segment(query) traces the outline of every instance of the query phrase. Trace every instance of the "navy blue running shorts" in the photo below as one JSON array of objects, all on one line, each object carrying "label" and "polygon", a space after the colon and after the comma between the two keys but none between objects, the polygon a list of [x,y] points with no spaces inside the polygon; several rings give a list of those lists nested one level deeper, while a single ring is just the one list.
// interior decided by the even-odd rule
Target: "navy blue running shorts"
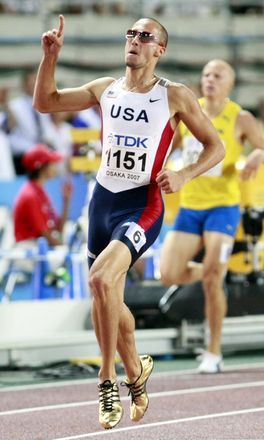
[{"label": "navy blue running shorts", "polygon": [[111,192],[103,187],[97,182],[95,186],[89,206],[88,247],[88,260],[90,268],[95,259],[107,246],[113,240],[119,240],[127,245],[131,253],[132,260],[131,265],[151,246],[159,235],[162,224],[164,213],[164,205],[160,190],[155,183],[116,193]]}]

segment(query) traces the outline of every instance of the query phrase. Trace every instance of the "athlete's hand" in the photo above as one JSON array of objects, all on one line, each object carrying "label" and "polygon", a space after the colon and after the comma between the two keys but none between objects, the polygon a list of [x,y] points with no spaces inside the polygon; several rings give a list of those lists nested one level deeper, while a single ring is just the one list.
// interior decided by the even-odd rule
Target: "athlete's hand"
[{"label": "athlete's hand", "polygon": [[46,32],[42,35],[42,47],[45,54],[46,55],[58,55],[59,52],[63,44],[64,36],[64,24],[65,20],[63,15],[60,15],[59,18],[60,22],[59,26],[59,30],[57,29],[50,30]]},{"label": "athlete's hand", "polygon": [[262,150],[255,149],[251,154],[250,154],[246,160],[244,167],[240,174],[240,177],[244,180],[250,179],[255,177],[261,163],[264,162],[264,154]]},{"label": "athlete's hand", "polygon": [[164,169],[160,171],[159,171],[157,175],[156,181],[158,185],[161,190],[168,194],[179,191],[183,186],[186,182],[186,179],[183,172],[181,171],[173,171],[168,169]]}]

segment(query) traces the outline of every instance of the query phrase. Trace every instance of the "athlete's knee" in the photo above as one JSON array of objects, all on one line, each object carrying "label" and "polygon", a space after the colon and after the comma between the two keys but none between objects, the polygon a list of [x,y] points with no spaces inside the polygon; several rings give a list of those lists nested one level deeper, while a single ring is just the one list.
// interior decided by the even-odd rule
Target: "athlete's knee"
[{"label": "athlete's knee", "polygon": [[107,292],[109,291],[110,287],[110,280],[108,276],[106,276],[106,275],[102,269],[93,269],[93,266],[92,268],[89,275],[89,287],[92,294],[95,300],[105,300],[107,296]]},{"label": "athlete's knee", "polygon": [[165,265],[161,265],[160,268],[160,275],[161,281],[165,286],[169,286],[171,283],[172,285],[171,281],[170,272],[166,269],[167,268],[163,266]]},{"label": "athlete's knee", "polygon": [[222,275],[221,271],[218,267],[209,265],[211,266],[207,267],[204,267],[202,282],[203,288],[206,295],[210,296],[210,298],[213,298],[214,296],[218,296],[221,289],[222,284],[223,280],[222,279]]},{"label": "athlete's knee", "polygon": [[180,270],[182,271],[177,270],[173,270],[168,266],[166,267],[161,267],[160,271],[161,281],[165,286],[169,286],[173,284],[184,284],[186,283],[186,279],[185,270]]}]

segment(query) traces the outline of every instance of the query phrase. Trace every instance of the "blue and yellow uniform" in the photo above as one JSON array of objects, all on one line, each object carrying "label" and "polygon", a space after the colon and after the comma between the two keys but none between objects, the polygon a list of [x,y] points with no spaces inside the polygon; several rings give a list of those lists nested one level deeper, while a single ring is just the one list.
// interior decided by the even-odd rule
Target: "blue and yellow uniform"
[{"label": "blue and yellow uniform", "polygon": [[[202,175],[197,177],[186,184],[181,191],[180,198],[180,210],[173,229],[201,235],[204,230],[221,232],[232,236],[235,235],[240,218],[240,212],[239,208],[240,200],[240,193],[239,184],[236,167],[236,163],[240,157],[243,147],[237,140],[235,134],[235,126],[237,118],[241,108],[238,104],[228,99],[221,113],[214,118],[212,122],[218,133],[225,147],[226,152],[224,160],[212,168]],[[183,123],[180,123],[180,130],[183,146],[183,161],[185,166],[195,161],[203,148],[202,144],[196,139]],[[204,97],[199,100],[202,109],[204,105]]]}]

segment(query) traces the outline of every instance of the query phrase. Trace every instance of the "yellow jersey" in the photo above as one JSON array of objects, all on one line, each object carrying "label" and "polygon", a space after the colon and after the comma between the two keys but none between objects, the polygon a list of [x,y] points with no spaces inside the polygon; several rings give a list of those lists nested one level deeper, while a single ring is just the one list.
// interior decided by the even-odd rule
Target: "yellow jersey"
[{"label": "yellow jersey", "polygon": [[[222,112],[213,119],[212,122],[218,133],[225,147],[226,152],[225,157],[222,161],[205,173],[195,178],[186,184],[180,192],[180,206],[193,209],[206,209],[218,206],[230,206],[240,203],[240,192],[237,171],[235,166],[241,154],[243,147],[235,138],[235,125],[238,114],[242,108],[236,103],[230,100],[226,104]],[[180,131],[182,139],[183,150],[182,155],[184,166],[194,162],[203,149],[203,145],[197,140],[182,122],[180,124]],[[199,100],[202,109],[204,105],[204,97]]]}]

